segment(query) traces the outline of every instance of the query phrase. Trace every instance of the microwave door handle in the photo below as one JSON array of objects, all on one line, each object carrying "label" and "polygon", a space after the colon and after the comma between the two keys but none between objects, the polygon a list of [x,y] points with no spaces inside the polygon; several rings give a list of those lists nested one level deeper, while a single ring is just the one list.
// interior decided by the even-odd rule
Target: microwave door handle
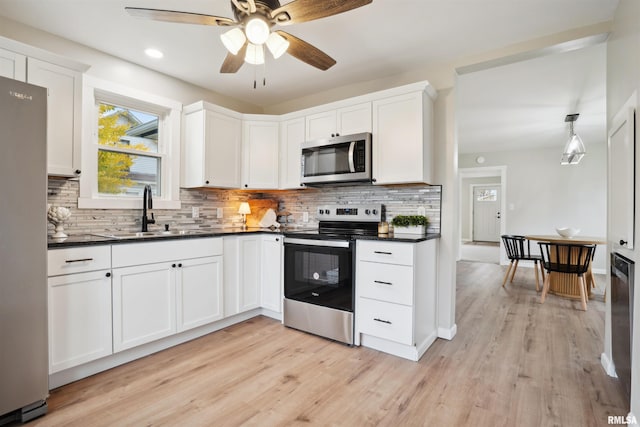
[{"label": "microwave door handle", "polygon": [[356,141],[352,141],[350,144],[348,155],[349,166],[350,170],[351,173],[355,173],[354,154],[355,149]]}]

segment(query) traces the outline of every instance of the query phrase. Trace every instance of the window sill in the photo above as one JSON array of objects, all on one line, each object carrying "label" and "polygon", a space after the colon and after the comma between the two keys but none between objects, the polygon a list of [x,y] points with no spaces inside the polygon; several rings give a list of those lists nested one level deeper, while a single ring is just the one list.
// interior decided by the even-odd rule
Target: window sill
[{"label": "window sill", "polygon": [[[78,209],[142,209],[142,198],[131,199],[129,200],[102,198],[78,198]],[[160,209],[175,210],[181,208],[181,202],[171,200],[153,199],[153,209]]]}]

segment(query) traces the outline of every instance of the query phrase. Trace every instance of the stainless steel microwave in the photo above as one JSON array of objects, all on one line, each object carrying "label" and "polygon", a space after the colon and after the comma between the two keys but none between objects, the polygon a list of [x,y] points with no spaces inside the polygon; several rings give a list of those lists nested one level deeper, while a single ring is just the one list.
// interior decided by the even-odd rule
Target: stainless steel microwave
[{"label": "stainless steel microwave", "polygon": [[371,157],[372,139],[371,133],[361,133],[302,143],[301,149],[301,182],[308,185],[319,184],[353,182],[370,182],[372,177],[371,171],[372,155]]}]

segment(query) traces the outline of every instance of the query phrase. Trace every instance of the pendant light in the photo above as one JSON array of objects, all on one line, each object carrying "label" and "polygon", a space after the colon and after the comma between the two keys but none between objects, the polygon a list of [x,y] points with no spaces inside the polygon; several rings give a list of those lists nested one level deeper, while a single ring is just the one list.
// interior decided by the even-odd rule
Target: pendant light
[{"label": "pendant light", "polygon": [[584,144],[579,136],[574,132],[574,123],[577,121],[579,114],[570,114],[565,117],[565,122],[570,123],[570,131],[569,138],[565,146],[561,161],[561,165],[570,165],[579,163],[586,152]]}]

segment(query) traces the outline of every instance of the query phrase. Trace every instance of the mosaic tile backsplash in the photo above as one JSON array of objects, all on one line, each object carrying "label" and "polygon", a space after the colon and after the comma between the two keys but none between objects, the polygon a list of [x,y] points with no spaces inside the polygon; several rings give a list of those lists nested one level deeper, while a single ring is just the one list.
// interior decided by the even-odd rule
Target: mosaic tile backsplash
[{"label": "mosaic tile backsplash", "polygon": [[[318,226],[315,214],[318,206],[326,204],[353,204],[362,203],[375,204],[380,203],[385,206],[387,221],[400,214],[417,214],[419,208],[423,206],[430,221],[429,231],[438,233],[440,229],[441,186],[415,185],[391,186],[355,185],[353,186],[326,186],[301,190],[248,191],[244,190],[198,189],[181,189],[180,194],[182,206],[179,210],[153,209],[157,223],[149,227],[160,229],[167,223],[171,228],[186,229],[205,229],[226,226],[240,226],[243,218],[237,212],[240,202],[261,199],[277,200],[279,212],[287,212],[291,215],[278,217],[279,222],[293,225]],[[79,191],[79,182],[74,180],[49,179],[48,184],[48,201],[51,205],[69,207],[72,212],[71,218],[63,225],[67,234],[79,234],[130,231],[137,231],[141,229],[142,199],[140,203],[140,209],[78,209],[77,202]],[[199,218],[192,218],[192,207],[199,207]],[[309,216],[309,223],[303,223],[303,216],[306,211]],[[217,217],[217,208],[222,208],[223,212],[222,218]],[[50,235],[54,232],[53,225],[48,223],[48,231]]]}]

